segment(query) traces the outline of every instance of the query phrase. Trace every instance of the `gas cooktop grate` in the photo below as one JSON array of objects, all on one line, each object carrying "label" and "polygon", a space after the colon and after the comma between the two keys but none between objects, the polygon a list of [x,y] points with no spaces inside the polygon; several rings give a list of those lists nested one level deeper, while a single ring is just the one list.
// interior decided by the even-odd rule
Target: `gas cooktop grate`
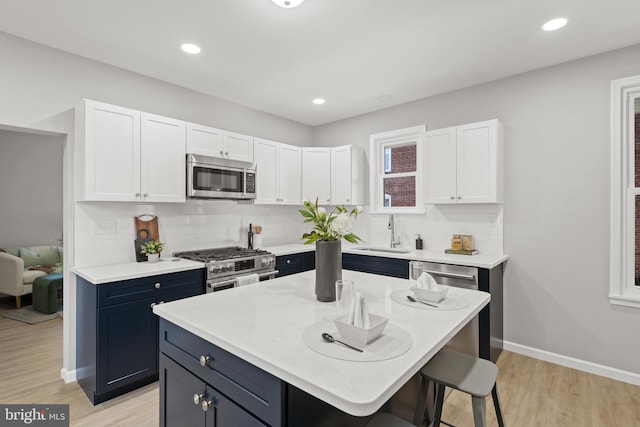
[{"label": "gas cooktop grate", "polygon": [[250,249],[237,246],[232,247],[228,247],[203,249],[192,251],[177,252],[172,255],[176,257],[189,259],[204,262],[215,260],[223,260],[269,254],[268,251],[257,249]]}]

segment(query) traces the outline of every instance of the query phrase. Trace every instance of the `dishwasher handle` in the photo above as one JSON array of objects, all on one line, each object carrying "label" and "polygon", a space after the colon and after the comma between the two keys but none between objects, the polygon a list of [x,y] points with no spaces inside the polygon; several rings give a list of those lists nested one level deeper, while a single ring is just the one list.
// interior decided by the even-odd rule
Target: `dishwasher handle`
[{"label": "dishwasher handle", "polygon": [[433,275],[437,275],[442,276],[456,278],[468,280],[473,280],[475,279],[475,275],[460,274],[456,273],[439,271],[427,270],[423,270],[423,271]]}]

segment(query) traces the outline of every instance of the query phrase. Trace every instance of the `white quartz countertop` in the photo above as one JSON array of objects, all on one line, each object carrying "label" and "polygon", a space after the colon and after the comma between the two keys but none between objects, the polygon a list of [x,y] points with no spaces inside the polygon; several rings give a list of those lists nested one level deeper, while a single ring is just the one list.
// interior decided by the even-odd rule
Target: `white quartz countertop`
[{"label": "white quartz countertop", "polygon": [[124,263],[90,267],[76,267],[72,268],[72,272],[82,277],[93,284],[102,284],[111,282],[164,274],[197,269],[204,268],[204,263],[178,258],[161,258],[158,263],[140,262]]},{"label": "white quartz countertop", "polygon": [[[488,254],[462,255],[447,254],[443,252],[423,250],[402,249],[402,252],[395,252],[385,248],[379,247],[380,250],[362,250],[362,248],[376,248],[365,244],[361,245],[357,245],[345,244],[343,241],[342,250],[345,253],[402,259],[423,261],[440,263],[475,267],[491,269],[503,263],[508,259],[508,255],[492,255]],[[292,244],[273,246],[262,248],[273,253],[277,256],[286,255],[303,252],[314,251],[316,246],[301,244]]]},{"label": "white quartz countertop", "polygon": [[156,314],[337,408],[355,416],[365,416],[374,413],[470,320],[490,301],[489,293],[452,287],[449,294],[464,297],[470,304],[461,310],[443,311],[420,309],[399,304],[389,298],[393,290],[410,287],[407,280],[343,270],[343,278],[355,281],[357,290],[365,296],[371,312],[389,317],[389,323],[404,329],[412,338],[413,343],[409,351],[393,359],[373,362],[357,362],[334,359],[311,350],[303,341],[303,331],[309,326],[319,321],[331,319],[335,314],[335,303],[321,303],[316,301],[314,291],[314,270],[241,287],[157,305],[153,309]]}]

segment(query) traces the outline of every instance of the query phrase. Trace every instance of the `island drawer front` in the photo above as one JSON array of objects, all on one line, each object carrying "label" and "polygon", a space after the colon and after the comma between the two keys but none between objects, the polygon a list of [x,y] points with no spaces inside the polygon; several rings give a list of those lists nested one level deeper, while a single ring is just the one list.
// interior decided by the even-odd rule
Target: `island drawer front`
[{"label": "island drawer front", "polygon": [[[283,411],[285,395],[285,385],[281,380],[245,361],[173,324],[167,320],[160,318],[160,351],[165,354],[191,372],[266,423],[273,426],[279,426],[283,421]],[[209,362],[205,366],[201,365],[201,356],[210,357]]]},{"label": "island drawer front", "polygon": [[98,307],[104,307],[134,300],[143,299],[156,296],[161,297],[164,295],[174,293],[188,287],[201,288],[200,293],[204,293],[204,269],[192,270],[120,281],[102,285],[98,285]]}]

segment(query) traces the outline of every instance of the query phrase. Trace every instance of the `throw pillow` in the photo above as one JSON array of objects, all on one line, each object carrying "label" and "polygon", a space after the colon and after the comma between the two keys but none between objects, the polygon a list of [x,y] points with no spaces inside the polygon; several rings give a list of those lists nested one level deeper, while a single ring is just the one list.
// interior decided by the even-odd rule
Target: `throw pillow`
[{"label": "throw pillow", "polygon": [[50,266],[60,262],[58,249],[54,247],[48,250],[41,253],[37,253],[30,250],[26,248],[20,248],[20,257],[23,259],[25,268],[38,265],[45,265]]},{"label": "throw pillow", "polygon": [[19,248],[3,248],[3,251],[17,257],[19,257]]}]

